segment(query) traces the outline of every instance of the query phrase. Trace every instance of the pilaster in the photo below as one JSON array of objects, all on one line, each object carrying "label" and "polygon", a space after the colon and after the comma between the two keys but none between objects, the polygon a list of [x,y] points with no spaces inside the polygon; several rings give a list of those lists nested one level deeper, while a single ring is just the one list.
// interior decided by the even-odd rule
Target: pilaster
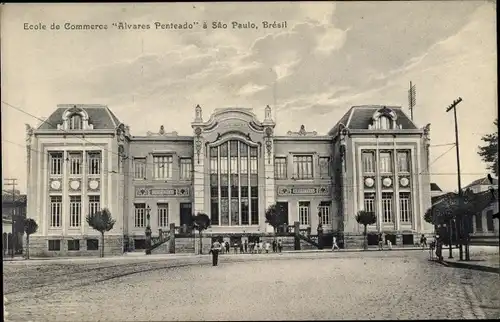
[{"label": "pilaster", "polygon": [[397,149],[395,136],[393,136],[393,156],[392,160],[394,173],[393,181],[394,193],[394,197],[393,199],[395,204],[394,205],[394,218],[395,230],[398,231],[400,230],[400,213],[399,190],[399,181],[397,156]]},{"label": "pilaster", "polygon": [[382,200],[381,181],[380,170],[379,145],[378,134],[376,137],[375,164],[376,176],[376,188],[375,207],[377,214],[377,230],[378,232],[382,232],[383,228],[383,217]]},{"label": "pilaster", "polygon": [[194,161],[193,159],[194,167],[193,166],[194,171],[193,175],[194,181],[194,208],[193,210],[195,214],[199,212],[205,212],[204,205],[205,205],[204,198],[205,189],[204,188],[205,184],[204,175],[205,171],[204,167],[205,159],[205,149],[201,148],[197,151],[197,145],[198,147],[201,143],[201,147],[205,145],[205,140],[201,137],[196,137],[194,144]]}]

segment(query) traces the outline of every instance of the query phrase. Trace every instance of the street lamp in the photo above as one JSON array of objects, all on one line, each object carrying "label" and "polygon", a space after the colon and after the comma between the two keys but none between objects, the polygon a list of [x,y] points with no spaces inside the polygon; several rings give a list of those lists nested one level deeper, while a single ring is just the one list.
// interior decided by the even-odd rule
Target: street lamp
[{"label": "street lamp", "polygon": [[146,210],[146,215],[147,223],[145,232],[146,240],[146,255],[150,255],[151,253],[151,235],[152,233],[150,225],[150,213],[151,209],[149,205],[147,205]]}]

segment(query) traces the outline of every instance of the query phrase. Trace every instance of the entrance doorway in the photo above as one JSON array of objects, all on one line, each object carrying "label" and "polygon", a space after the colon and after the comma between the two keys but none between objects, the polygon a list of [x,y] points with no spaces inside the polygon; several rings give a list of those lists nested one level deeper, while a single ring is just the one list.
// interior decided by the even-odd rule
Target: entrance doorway
[{"label": "entrance doorway", "polygon": [[285,224],[278,229],[279,232],[285,232],[286,226],[287,228],[289,224],[288,213],[288,202],[277,202],[276,205],[278,209],[281,216],[282,216],[282,220]]},{"label": "entrance doorway", "polygon": [[192,207],[191,203],[180,203],[180,226],[187,225],[185,226],[190,227],[192,224]]}]

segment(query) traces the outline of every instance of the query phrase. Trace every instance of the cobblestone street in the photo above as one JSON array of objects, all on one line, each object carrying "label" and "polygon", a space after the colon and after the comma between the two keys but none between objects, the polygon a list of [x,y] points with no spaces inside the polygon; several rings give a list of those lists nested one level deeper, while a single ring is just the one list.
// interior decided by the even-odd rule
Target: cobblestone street
[{"label": "cobblestone street", "polygon": [[[472,292],[473,279],[482,280],[484,272],[464,272],[460,269],[449,268],[429,261],[427,251],[387,252],[239,255],[221,256],[219,267],[212,267],[209,256],[176,257],[167,260],[151,257],[150,261],[141,260],[117,263],[65,264],[8,265],[4,267],[4,287],[8,303],[6,307],[9,321],[92,321],[201,320],[354,319],[432,319],[485,318],[485,301]],[[489,284],[496,280],[491,274]],[[498,314],[498,309],[487,316]],[[499,288],[494,283],[490,288]]]}]

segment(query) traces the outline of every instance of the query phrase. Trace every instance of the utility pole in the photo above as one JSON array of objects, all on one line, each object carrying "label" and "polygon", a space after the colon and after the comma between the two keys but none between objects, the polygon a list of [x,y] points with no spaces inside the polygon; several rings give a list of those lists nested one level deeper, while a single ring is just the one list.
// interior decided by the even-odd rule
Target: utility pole
[{"label": "utility pole", "polygon": [[15,251],[15,239],[16,241],[15,234],[15,222],[14,218],[15,214],[15,188],[17,185],[17,179],[13,178],[6,178],[5,181],[8,181],[7,182],[3,184],[7,186],[12,186],[12,209],[11,213],[12,229],[12,239],[11,237],[12,250],[11,257],[14,257]]},{"label": "utility pole", "polygon": [[414,84],[413,86],[411,80],[410,83],[410,87],[408,91],[408,98],[410,114],[411,119],[413,122],[414,116],[413,118],[413,113],[416,103],[416,88]]},{"label": "utility pole", "polygon": [[[457,117],[456,107],[462,100],[461,96],[458,99],[453,101],[446,110],[446,112],[453,110],[454,114],[455,136],[456,157],[457,165],[458,194],[458,198],[459,210],[463,210],[463,194],[461,184],[460,156],[459,143],[459,135]],[[460,213],[459,218],[457,218],[459,222],[459,229],[460,233],[458,237],[459,237],[459,252],[460,260],[463,260],[463,245],[464,237],[468,238],[468,221],[464,221],[463,214]],[[468,243],[467,241],[465,246],[466,254],[466,260],[469,260]]]}]

